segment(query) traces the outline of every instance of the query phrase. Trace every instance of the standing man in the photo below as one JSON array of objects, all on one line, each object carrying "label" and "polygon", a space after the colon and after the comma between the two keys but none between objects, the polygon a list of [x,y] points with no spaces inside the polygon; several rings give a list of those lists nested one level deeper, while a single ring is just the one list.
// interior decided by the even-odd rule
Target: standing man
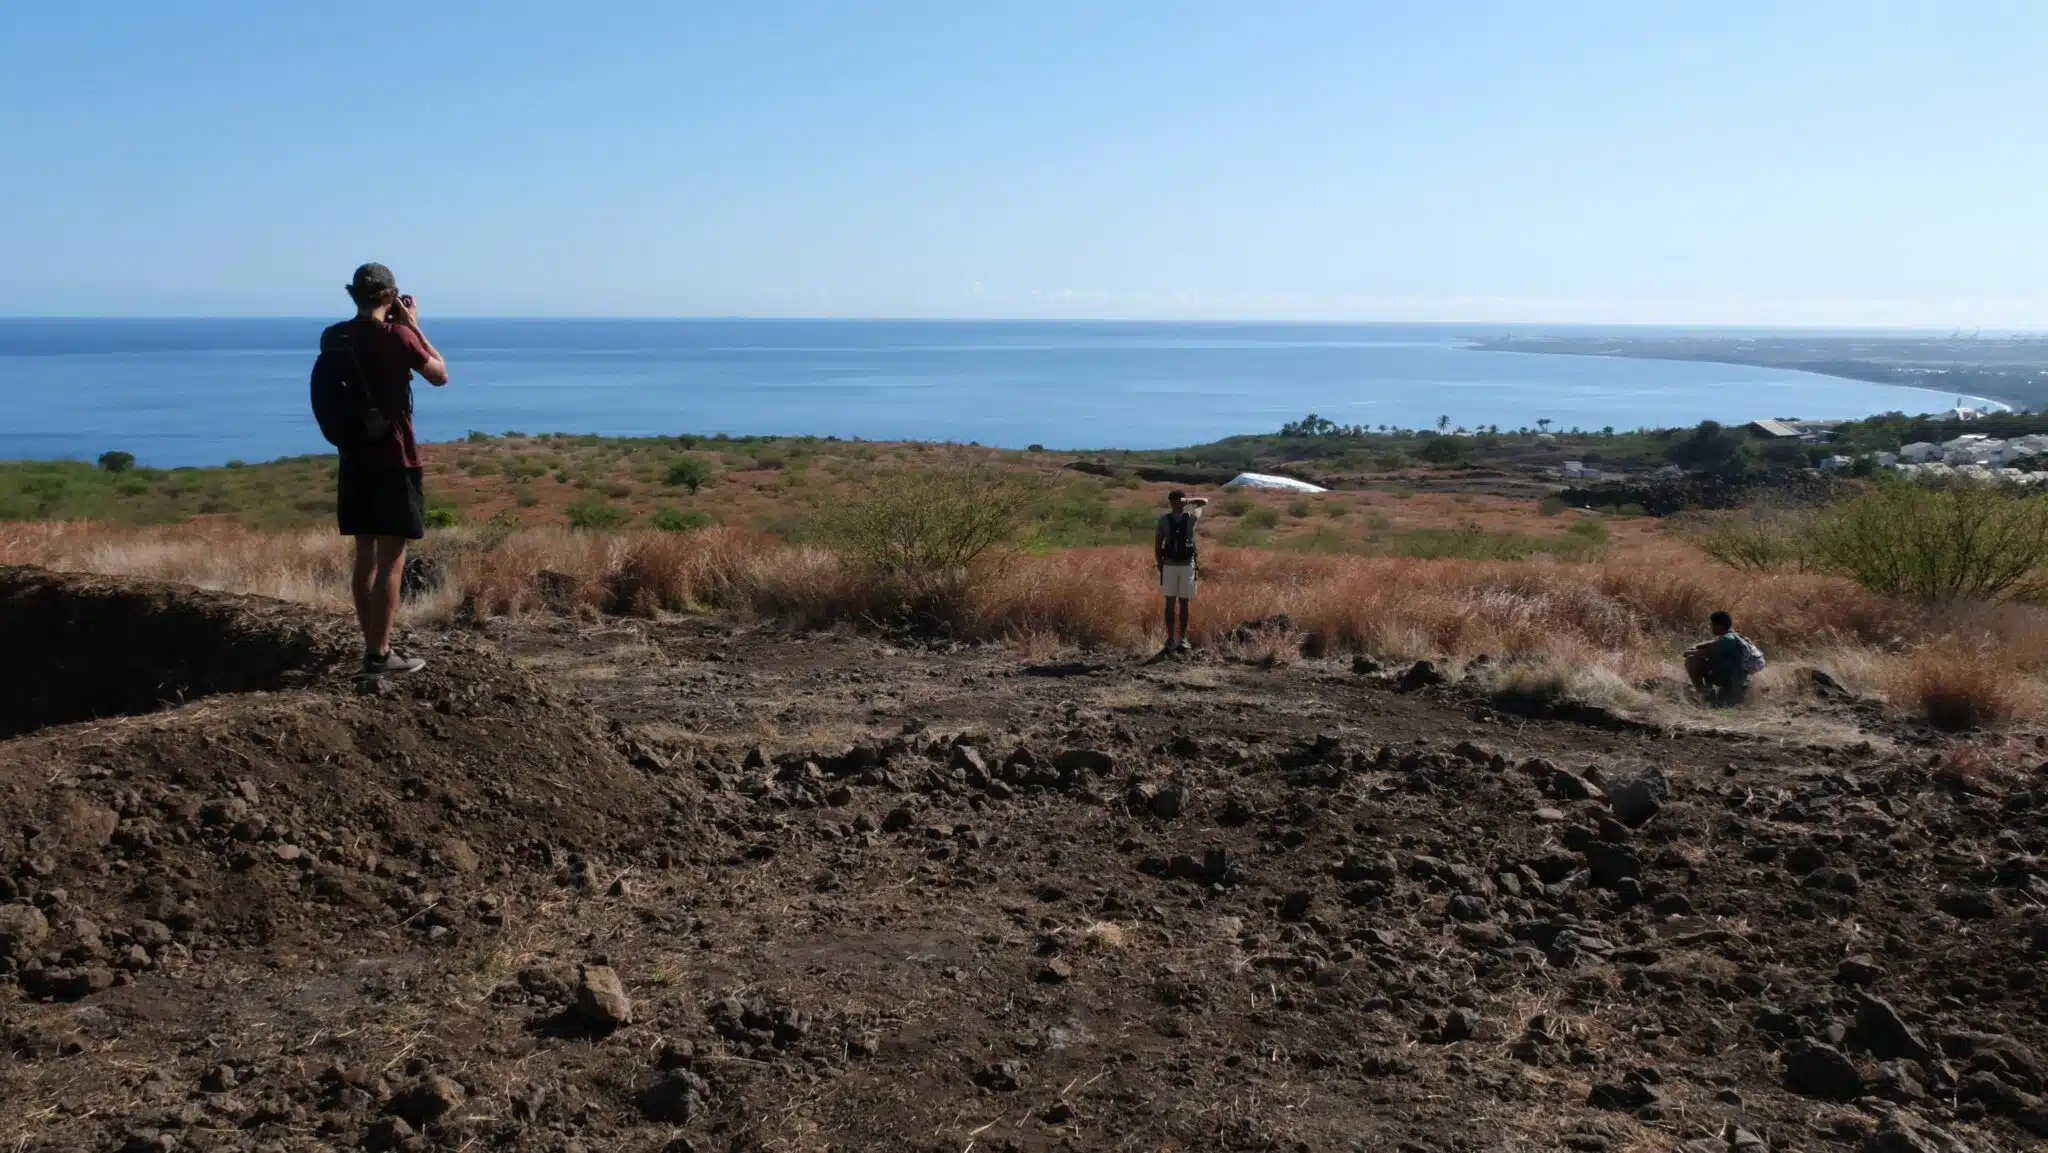
[{"label": "standing man", "polygon": [[399,602],[407,543],[424,537],[423,465],[414,430],[411,376],[416,371],[437,388],[450,380],[445,361],[420,329],[414,298],[400,294],[392,272],[380,263],[359,266],[347,290],[356,307],[355,317],[323,331],[321,351],[348,353],[373,410],[370,435],[359,445],[340,454],[336,515],[341,534],[356,539],[351,592],[365,643],[363,675],[376,677],[417,672],[426,662],[394,651],[390,644]]},{"label": "standing man", "polygon": [[1170,511],[1159,519],[1155,531],[1155,557],[1164,603],[1164,615],[1167,640],[1163,652],[1184,652],[1192,648],[1186,638],[1191,601],[1194,595],[1197,576],[1196,525],[1207,502],[1206,498],[1187,499],[1183,491],[1175,490],[1168,495]]}]

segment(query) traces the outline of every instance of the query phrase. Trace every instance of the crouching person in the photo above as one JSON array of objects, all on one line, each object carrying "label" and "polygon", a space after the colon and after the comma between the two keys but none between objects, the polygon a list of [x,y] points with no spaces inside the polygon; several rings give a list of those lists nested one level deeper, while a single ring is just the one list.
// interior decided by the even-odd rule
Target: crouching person
[{"label": "crouching person", "polygon": [[1731,616],[1726,612],[1714,612],[1709,620],[1714,637],[1687,650],[1684,658],[1687,677],[1702,700],[1711,705],[1725,706],[1738,704],[1746,699],[1751,678],[1764,669],[1766,662],[1763,654],[1754,644],[1734,631]]}]

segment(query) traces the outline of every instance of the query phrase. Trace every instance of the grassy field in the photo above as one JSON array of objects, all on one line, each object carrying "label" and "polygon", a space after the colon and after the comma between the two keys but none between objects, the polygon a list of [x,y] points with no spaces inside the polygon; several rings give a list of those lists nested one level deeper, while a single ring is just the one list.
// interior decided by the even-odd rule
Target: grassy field
[{"label": "grassy field", "polygon": [[[1157,597],[1147,543],[1169,488],[1213,497],[1204,526],[1204,580],[1195,638],[1267,662],[1356,653],[1394,661],[1428,658],[1485,667],[1487,677],[1645,710],[1677,705],[1678,650],[1701,635],[1709,612],[1725,608],[1771,653],[1779,702],[1803,700],[1807,665],[1911,713],[1930,713],[1962,692],[1973,724],[2039,717],[2048,662],[2048,611],[2029,603],[1929,603],[1875,594],[1845,578],[1783,565],[1749,573],[1712,562],[1696,525],[1565,509],[1537,484],[1459,487],[1457,467],[1335,473],[1339,458],[1322,459],[1319,474],[1345,487],[1314,495],[1236,490],[1138,475],[1142,469],[1219,472],[1216,446],[1176,453],[1072,454],[811,439],[611,438],[506,434],[429,447],[430,538],[419,547],[454,575],[441,593],[407,610],[416,622],[539,611],[648,614],[709,610],[815,626],[888,624],[910,613],[960,639],[1005,641],[1035,652],[1071,648],[1139,652],[1158,644]],[[332,456],[205,469],[115,469],[68,461],[0,464],[0,561],[163,578],[345,608],[347,543],[332,532]],[[926,476],[964,470],[1017,514],[991,553],[910,589],[847,540],[846,512]],[[1242,465],[1274,467],[1273,438],[1241,438]],[[1288,624],[1240,639],[1238,625],[1281,616]],[[1350,435],[1308,437],[1330,449]]]},{"label": "grassy field", "polygon": [[[1417,493],[1414,474],[1344,477],[1350,488],[1326,494],[1215,493],[1194,484],[1141,481],[1133,470],[1173,454],[1121,454],[1109,462],[1110,477],[1065,468],[1074,455],[939,446],[798,439],[615,438],[476,434],[466,441],[427,448],[429,523],[435,527],[695,530],[721,524],[796,544],[817,540],[820,524],[866,476],[968,456],[1031,480],[1029,519],[1022,542],[1030,551],[1146,541],[1172,487],[1202,490],[1216,497],[1205,532],[1228,545],[1341,555],[1588,560],[1606,554],[1614,529],[1577,515],[1541,514],[1531,502],[1478,495]],[[0,463],[0,521],[81,521],[128,526],[213,523],[267,531],[317,529],[332,522],[334,458],[317,456],[203,469],[109,471],[80,461]]]}]

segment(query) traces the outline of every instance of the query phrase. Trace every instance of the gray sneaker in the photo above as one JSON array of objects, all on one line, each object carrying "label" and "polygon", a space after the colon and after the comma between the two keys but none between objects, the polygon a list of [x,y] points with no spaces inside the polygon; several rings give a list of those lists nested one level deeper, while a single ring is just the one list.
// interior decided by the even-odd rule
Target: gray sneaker
[{"label": "gray sneaker", "polygon": [[1175,647],[1175,651],[1183,653],[1187,653],[1192,651],[1193,647],[1189,641],[1182,638]]},{"label": "gray sneaker", "polygon": [[405,656],[394,649],[389,651],[381,657],[365,657],[362,667],[362,674],[367,677],[378,677],[409,674],[419,671],[425,667],[426,663],[423,659]]}]

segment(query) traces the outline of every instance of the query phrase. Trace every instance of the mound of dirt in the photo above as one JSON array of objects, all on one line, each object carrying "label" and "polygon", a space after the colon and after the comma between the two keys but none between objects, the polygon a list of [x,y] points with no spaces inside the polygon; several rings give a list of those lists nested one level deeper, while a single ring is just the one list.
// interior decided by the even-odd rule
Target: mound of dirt
[{"label": "mound of dirt", "polygon": [[0,696],[0,740],[49,725],[106,716],[144,712],[214,694],[277,689],[346,647],[338,622],[311,616],[290,603],[216,594],[164,583],[61,575],[32,567],[0,567],[0,651],[17,655],[20,674]]},{"label": "mound of dirt", "polygon": [[[348,935],[402,926],[438,939],[455,928],[459,894],[515,869],[572,868],[597,846],[612,861],[633,861],[688,802],[625,761],[614,738],[472,637],[431,641],[427,672],[377,687],[351,682],[347,626],[293,605],[139,583],[10,572],[6,630],[38,639],[26,652],[59,654],[28,718],[131,709],[142,714],[46,727],[0,744],[0,896],[15,928],[0,927],[0,977],[33,997],[73,1000],[173,965],[229,950],[320,948]],[[93,708],[92,654],[114,651],[105,683],[119,710]],[[194,702],[148,713],[149,685],[175,686]]]}]

